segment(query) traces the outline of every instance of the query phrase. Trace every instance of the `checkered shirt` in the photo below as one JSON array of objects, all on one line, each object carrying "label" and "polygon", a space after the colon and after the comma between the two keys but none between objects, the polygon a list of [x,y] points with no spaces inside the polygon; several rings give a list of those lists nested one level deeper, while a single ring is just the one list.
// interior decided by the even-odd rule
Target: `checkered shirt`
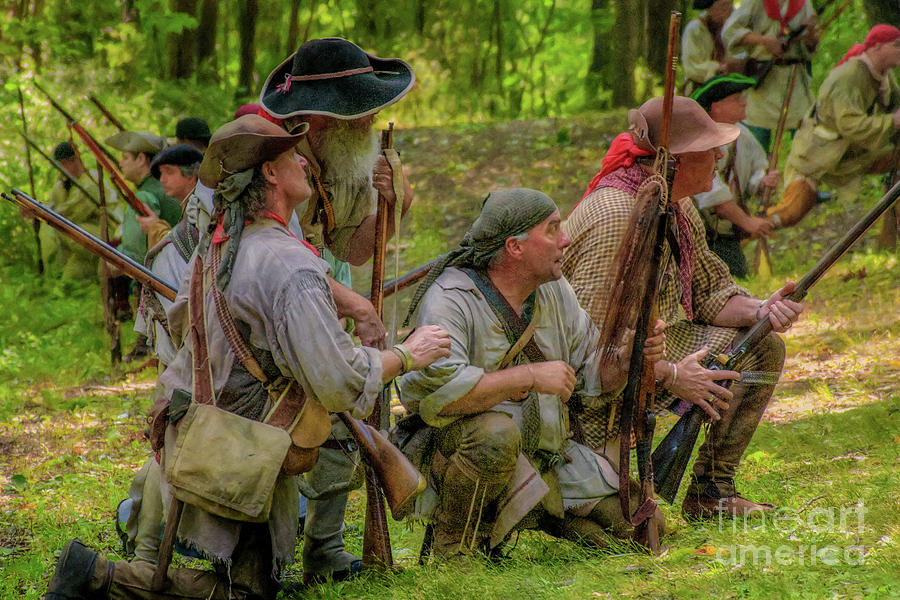
[{"label": "checkered shirt", "polygon": [[[664,247],[660,293],[658,297],[659,316],[667,323],[666,342],[666,359],[675,362],[708,344],[711,353],[722,352],[732,341],[738,329],[710,325],[732,295],[749,296],[749,292],[734,282],[725,263],[708,249],[702,221],[691,198],[681,200],[681,209],[688,218],[693,239],[694,253],[692,288],[694,320],[687,321],[680,300],[682,296],[678,267],[667,242]],[[610,187],[600,187],[578,204],[564,224],[563,229],[573,242],[564,250],[563,272],[575,291],[580,304],[590,313],[596,325],[601,329],[614,277],[612,270],[617,248],[628,227],[635,198],[624,191]],[[583,423],[587,445],[595,448],[602,446],[606,439],[618,436],[618,419],[615,414],[622,395],[618,392],[604,395],[592,400],[585,408]],[[669,406],[676,398],[665,390],[656,396],[656,409],[661,410]]]}]

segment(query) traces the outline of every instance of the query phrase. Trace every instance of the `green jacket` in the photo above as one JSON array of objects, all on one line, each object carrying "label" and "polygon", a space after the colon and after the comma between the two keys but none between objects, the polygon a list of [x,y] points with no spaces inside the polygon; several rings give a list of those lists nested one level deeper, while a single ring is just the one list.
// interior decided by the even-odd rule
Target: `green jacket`
[{"label": "green jacket", "polygon": [[[180,219],[181,213],[181,208],[179,203],[166,195],[159,180],[148,175],[138,186],[137,197],[162,219],[172,226],[176,225]],[[125,211],[122,227],[122,240],[119,250],[138,262],[143,263],[148,250],[147,237],[140,229],[135,210],[128,205]]]},{"label": "green jacket", "polygon": [[[841,186],[866,173],[874,162],[892,152],[894,129],[891,115],[900,105],[900,90],[890,70],[884,76],[888,80],[883,84],[875,78],[864,59],[860,57],[852,59],[831,71],[819,89],[816,106],[811,115],[804,120],[793,142],[786,166],[786,183],[801,175],[819,182],[824,181],[834,186]],[[881,95],[882,84],[889,93],[886,98]]]}]

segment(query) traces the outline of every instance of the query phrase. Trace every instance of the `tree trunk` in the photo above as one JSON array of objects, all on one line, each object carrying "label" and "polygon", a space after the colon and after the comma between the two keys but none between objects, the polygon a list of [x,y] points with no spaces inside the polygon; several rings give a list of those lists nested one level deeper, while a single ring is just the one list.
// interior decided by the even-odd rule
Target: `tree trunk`
[{"label": "tree trunk", "polygon": [[286,43],[285,55],[289,55],[296,51],[298,46],[299,28],[299,13],[301,0],[292,0],[289,21],[289,25]]},{"label": "tree trunk", "polygon": [[586,96],[585,108],[590,109],[608,108],[608,101],[601,101],[598,97],[598,92],[606,82],[611,80],[608,76],[609,68],[612,63],[611,59],[610,36],[608,31],[602,29],[602,14],[609,9],[607,0],[591,0],[590,20],[593,28],[593,45],[591,55],[591,60],[585,82],[586,90]]},{"label": "tree trunk", "polygon": [[633,106],[635,102],[635,89],[634,74],[638,44],[640,37],[640,28],[642,17],[639,0],[622,0],[616,3],[616,12],[614,29],[611,36],[612,42],[612,62],[616,67],[616,72],[620,74],[613,86],[612,102],[614,106]]},{"label": "tree trunk", "polygon": [[897,0],[863,0],[864,7],[869,23],[873,26],[880,23],[887,23],[896,26],[900,26],[900,10],[898,10],[898,4]]},{"label": "tree trunk", "polygon": [[645,55],[650,71],[664,78],[666,69],[667,46],[668,38],[669,17],[672,11],[681,8],[681,0],[647,0],[646,11],[646,26],[644,30],[644,45],[646,49]]},{"label": "tree trunk", "polygon": [[[195,31],[184,28],[180,33],[173,33],[168,35],[169,55],[169,79],[185,79],[191,77],[194,71],[195,43]],[[197,10],[197,0],[173,0],[171,6],[173,12],[183,13],[195,17]]]},{"label": "tree trunk", "polygon": [[426,20],[426,4],[425,0],[417,0],[415,7],[415,26],[416,32],[420,35],[424,35]]},{"label": "tree trunk", "polygon": [[235,95],[240,98],[250,95],[253,89],[253,79],[255,63],[255,39],[258,10],[258,0],[244,0],[239,2],[240,66],[238,86]]},{"label": "tree trunk", "polygon": [[218,16],[218,0],[202,0],[200,19],[196,35],[196,58],[198,67],[202,67],[204,72],[215,73],[216,57],[215,51]]}]

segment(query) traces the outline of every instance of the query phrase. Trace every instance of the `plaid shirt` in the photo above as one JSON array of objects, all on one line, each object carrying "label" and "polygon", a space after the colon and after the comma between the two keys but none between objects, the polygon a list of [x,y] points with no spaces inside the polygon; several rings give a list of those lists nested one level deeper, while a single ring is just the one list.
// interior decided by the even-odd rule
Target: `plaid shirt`
[{"label": "plaid shirt", "polygon": [[[666,340],[666,359],[675,362],[708,344],[711,353],[721,352],[731,344],[737,329],[710,325],[732,295],[750,295],[746,290],[734,282],[725,263],[708,249],[704,226],[691,198],[681,200],[681,208],[688,218],[693,238],[694,256],[692,286],[694,321],[687,321],[680,300],[682,296],[678,267],[667,242],[664,247],[660,293],[658,297],[659,316],[667,323]],[[628,227],[635,197],[614,187],[600,187],[582,201],[573,211],[563,225],[563,229],[573,242],[564,250],[563,272],[573,288],[580,303],[591,315],[596,325],[601,329],[612,285],[614,260],[618,246]],[[614,411],[621,396],[620,392],[601,396],[585,408],[583,423],[587,445],[597,448],[607,439],[618,436],[618,423]],[[666,391],[656,396],[656,406],[659,411],[670,405],[675,397]]]}]

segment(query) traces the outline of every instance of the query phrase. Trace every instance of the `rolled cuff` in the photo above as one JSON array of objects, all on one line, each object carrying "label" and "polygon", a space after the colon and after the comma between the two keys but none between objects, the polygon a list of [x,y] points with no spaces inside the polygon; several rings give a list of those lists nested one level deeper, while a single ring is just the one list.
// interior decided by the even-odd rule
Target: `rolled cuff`
[{"label": "rolled cuff", "polygon": [[420,401],[419,408],[419,413],[422,419],[428,424],[435,427],[445,427],[465,415],[444,416],[439,414],[443,408],[466,395],[475,387],[484,375],[484,370],[478,367],[467,365],[456,373],[454,377]]}]

